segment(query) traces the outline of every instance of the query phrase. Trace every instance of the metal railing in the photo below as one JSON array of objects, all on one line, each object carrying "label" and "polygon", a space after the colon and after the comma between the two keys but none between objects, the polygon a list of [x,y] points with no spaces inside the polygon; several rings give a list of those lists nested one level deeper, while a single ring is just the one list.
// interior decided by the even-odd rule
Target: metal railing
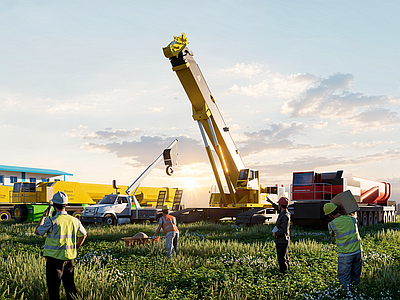
[{"label": "metal railing", "polygon": [[10,192],[9,196],[12,203],[31,203],[40,202],[40,192],[17,192],[17,193],[10,191]]}]

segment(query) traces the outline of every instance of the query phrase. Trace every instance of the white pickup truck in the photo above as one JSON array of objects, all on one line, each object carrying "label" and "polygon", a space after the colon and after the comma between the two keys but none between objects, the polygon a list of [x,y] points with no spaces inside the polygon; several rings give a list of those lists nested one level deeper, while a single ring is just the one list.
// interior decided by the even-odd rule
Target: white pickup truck
[{"label": "white pickup truck", "polygon": [[81,222],[86,223],[94,223],[103,222],[110,225],[123,224],[132,222],[149,220],[151,222],[155,221],[158,210],[154,208],[141,208],[135,196],[131,196],[118,194],[111,194],[103,197],[101,201],[97,204],[86,207],[84,211],[81,215]]},{"label": "white pickup truck", "polygon": [[[178,140],[174,140],[158,157],[153,163],[149,165],[146,169],[129,187],[126,191],[126,195],[122,195],[118,193],[104,196],[100,202],[94,205],[87,206],[81,215],[80,222],[87,223],[92,223],[103,222],[111,225],[122,224],[138,221],[150,220],[151,222],[156,221],[157,212],[160,211],[155,208],[142,208],[134,195],[140,184],[151,171],[155,168],[157,164],[163,160],[167,167],[166,169],[167,175],[171,175],[173,173],[172,166],[177,165],[177,144]],[[114,188],[118,191],[115,180],[113,182]]]}]

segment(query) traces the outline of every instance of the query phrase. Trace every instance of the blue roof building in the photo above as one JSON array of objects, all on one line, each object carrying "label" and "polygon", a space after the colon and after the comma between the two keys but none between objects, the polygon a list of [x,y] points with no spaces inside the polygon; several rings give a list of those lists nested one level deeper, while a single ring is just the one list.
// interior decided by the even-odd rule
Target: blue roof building
[{"label": "blue roof building", "polygon": [[0,185],[11,185],[15,182],[19,181],[26,182],[46,182],[50,180],[50,179],[55,180],[59,180],[63,179],[65,181],[65,176],[73,176],[73,174],[62,171],[57,170],[36,168],[24,167],[14,166],[0,165]]}]

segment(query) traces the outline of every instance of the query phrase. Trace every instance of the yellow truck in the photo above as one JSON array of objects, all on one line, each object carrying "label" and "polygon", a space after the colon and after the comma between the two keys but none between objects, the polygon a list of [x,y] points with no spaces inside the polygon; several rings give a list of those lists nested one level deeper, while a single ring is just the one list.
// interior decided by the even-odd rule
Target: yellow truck
[{"label": "yellow truck", "polygon": [[[79,217],[85,206],[98,203],[106,194],[111,194],[114,190],[112,185],[61,181],[53,181],[49,182],[41,182],[37,184],[28,182],[18,182],[11,186],[0,186],[0,220],[9,220],[13,218],[16,222],[33,221],[38,221],[43,212],[47,207],[54,193],[61,191],[67,194],[70,203],[66,208],[69,213],[75,216]],[[178,189],[165,187],[160,188],[152,187],[139,187],[136,192],[136,197],[142,207],[155,207],[161,203],[166,204],[172,208],[175,195]],[[127,189],[127,185],[120,188]]]}]

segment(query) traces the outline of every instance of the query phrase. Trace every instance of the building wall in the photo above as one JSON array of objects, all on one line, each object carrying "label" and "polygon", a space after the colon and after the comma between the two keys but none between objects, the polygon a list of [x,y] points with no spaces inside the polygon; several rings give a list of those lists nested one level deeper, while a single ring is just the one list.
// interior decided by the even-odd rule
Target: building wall
[{"label": "building wall", "polygon": [[46,180],[47,179],[52,180],[50,181],[57,180],[64,180],[64,176],[62,175],[56,176],[47,174],[33,173],[29,173],[15,172],[0,170],[0,185],[13,185],[12,181],[16,179],[17,182],[30,182],[31,178],[36,180],[34,182],[38,183]]}]

